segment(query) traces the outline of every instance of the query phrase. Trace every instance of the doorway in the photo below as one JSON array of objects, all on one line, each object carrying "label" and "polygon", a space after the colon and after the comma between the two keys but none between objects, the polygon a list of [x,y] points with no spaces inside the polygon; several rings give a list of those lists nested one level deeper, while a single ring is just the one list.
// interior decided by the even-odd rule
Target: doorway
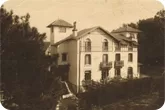
[{"label": "doorway", "polygon": [[109,70],[105,69],[107,70],[102,70],[101,80],[102,78],[102,80],[106,80],[109,76]]}]

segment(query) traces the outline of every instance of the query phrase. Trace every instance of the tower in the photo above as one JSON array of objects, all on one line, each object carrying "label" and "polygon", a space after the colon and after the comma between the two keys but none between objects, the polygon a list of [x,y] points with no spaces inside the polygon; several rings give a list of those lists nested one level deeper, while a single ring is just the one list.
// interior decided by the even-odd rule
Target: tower
[{"label": "tower", "polygon": [[57,19],[59,20],[56,20],[47,26],[49,29],[50,27],[50,40],[51,50],[51,54],[53,54],[55,49],[54,50],[53,44],[60,41],[61,40],[66,38],[67,37],[71,34],[72,34],[72,30],[73,26],[69,23],[61,19]]}]

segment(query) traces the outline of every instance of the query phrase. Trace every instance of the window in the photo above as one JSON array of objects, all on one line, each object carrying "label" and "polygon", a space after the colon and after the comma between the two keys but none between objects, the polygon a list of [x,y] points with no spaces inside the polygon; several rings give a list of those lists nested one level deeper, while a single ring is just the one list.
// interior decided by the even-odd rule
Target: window
[{"label": "window", "polygon": [[133,78],[133,68],[132,67],[128,67],[128,78]]},{"label": "window", "polygon": [[120,75],[121,71],[120,68],[116,68],[115,71],[115,76],[117,77],[121,75],[121,73]]},{"label": "window", "polygon": [[85,71],[85,80],[91,80],[91,71],[89,70],[87,71]]},{"label": "window", "polygon": [[88,54],[86,55],[85,56],[85,65],[90,65],[91,63],[91,56],[92,55]]},{"label": "window", "polygon": [[64,27],[59,27],[59,32],[62,33],[66,33],[66,28]]},{"label": "window", "polygon": [[85,51],[87,52],[91,51],[91,40],[90,39],[86,39],[85,44]]},{"label": "window", "polygon": [[62,60],[63,62],[67,61],[67,53],[63,53],[62,56]]},{"label": "window", "polygon": [[103,62],[107,63],[108,61],[108,54],[103,54]]},{"label": "window", "polygon": [[115,59],[116,61],[120,61],[120,54],[116,54]]},{"label": "window", "polygon": [[104,39],[103,44],[103,51],[108,51],[108,43],[107,39]]},{"label": "window", "polygon": [[108,78],[109,74],[109,71],[107,70],[103,70],[105,71],[102,71],[101,79],[103,80],[107,78]]},{"label": "window", "polygon": [[128,56],[128,61],[131,62],[133,61],[133,57],[132,53],[129,53]]}]

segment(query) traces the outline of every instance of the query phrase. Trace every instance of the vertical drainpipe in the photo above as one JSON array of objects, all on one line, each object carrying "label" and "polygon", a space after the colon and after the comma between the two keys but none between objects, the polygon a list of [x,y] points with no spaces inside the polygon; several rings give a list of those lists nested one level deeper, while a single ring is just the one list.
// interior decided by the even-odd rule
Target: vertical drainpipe
[{"label": "vertical drainpipe", "polygon": [[[78,49],[79,53],[78,51],[79,55],[79,57],[78,55],[79,59],[78,64],[79,62],[78,67],[79,65],[78,70],[79,68],[78,73],[78,90],[76,91],[80,92],[80,71],[81,57],[81,50],[80,49],[81,41],[78,42],[79,47],[78,45]],[[72,29],[73,33],[73,36],[76,37],[77,37],[77,31],[76,24],[76,20],[73,24],[73,31]],[[79,38],[79,40],[80,40],[80,39]]]},{"label": "vertical drainpipe", "polygon": [[80,92],[80,74],[81,62],[81,41],[79,41],[79,72],[78,85],[79,89],[78,87],[78,92]]}]

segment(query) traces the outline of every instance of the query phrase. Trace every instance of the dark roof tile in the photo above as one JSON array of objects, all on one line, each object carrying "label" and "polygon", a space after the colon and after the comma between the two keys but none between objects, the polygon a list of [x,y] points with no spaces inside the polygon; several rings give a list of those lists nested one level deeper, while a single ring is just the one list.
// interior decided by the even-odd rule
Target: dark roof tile
[{"label": "dark roof tile", "polygon": [[68,27],[72,28],[73,27],[72,24],[69,23],[61,19],[57,19],[59,20],[56,20],[47,26],[47,27],[58,26],[64,27]]},{"label": "dark roof tile", "polygon": [[112,31],[112,33],[116,33],[125,32],[134,32],[138,33],[142,31],[139,30],[128,26],[123,26],[125,27],[121,27],[117,29]]}]

